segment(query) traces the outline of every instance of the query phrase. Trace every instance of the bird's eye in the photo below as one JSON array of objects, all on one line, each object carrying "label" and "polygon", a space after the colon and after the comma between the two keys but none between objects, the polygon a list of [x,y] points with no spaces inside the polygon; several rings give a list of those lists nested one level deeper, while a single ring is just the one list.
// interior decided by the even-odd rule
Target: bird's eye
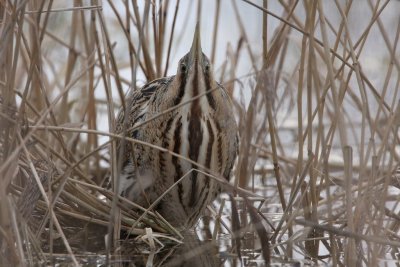
[{"label": "bird's eye", "polygon": [[207,64],[205,66],[205,70],[207,73],[210,69],[210,66],[211,65]]},{"label": "bird's eye", "polygon": [[186,72],[187,68],[185,64],[182,63],[180,66],[181,73],[182,72]]}]

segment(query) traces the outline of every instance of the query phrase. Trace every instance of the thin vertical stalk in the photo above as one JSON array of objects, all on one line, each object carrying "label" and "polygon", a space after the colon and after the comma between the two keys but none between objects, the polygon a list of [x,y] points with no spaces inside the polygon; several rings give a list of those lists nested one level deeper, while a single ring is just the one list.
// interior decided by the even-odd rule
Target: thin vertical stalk
[{"label": "thin vertical stalk", "polygon": [[220,10],[221,0],[216,0],[215,3],[216,5],[214,18],[213,35],[212,42],[211,59],[211,63],[214,64],[215,62],[216,48],[218,36],[218,30],[220,14]]},{"label": "thin vertical stalk", "polygon": [[[352,188],[353,172],[353,154],[352,147],[346,145],[343,149],[344,159],[344,174],[345,178],[346,210],[347,223],[350,231],[354,233],[355,227],[354,228],[353,210],[352,212],[353,206]],[[348,238],[346,248],[345,261],[347,266],[356,266],[357,258],[355,248],[355,240],[352,238]]]},{"label": "thin vertical stalk", "polygon": [[329,56],[330,51],[329,50],[329,42],[327,34],[326,25],[322,1],[318,0],[318,7],[320,18],[321,31],[322,35],[324,52],[325,60],[328,71],[328,79],[330,80],[332,97],[333,97],[334,107],[336,116],[335,120],[338,124],[341,146],[344,147],[347,143],[347,135],[345,129],[342,107],[343,106],[339,103],[338,92],[334,76],[333,66]]},{"label": "thin vertical stalk", "polygon": [[178,12],[180,4],[180,0],[177,0],[177,2],[175,8],[174,16],[172,25],[171,32],[169,37],[169,41],[168,48],[167,56],[165,64],[164,72],[163,77],[167,76],[168,69],[169,65],[171,51],[175,28],[177,17]]}]

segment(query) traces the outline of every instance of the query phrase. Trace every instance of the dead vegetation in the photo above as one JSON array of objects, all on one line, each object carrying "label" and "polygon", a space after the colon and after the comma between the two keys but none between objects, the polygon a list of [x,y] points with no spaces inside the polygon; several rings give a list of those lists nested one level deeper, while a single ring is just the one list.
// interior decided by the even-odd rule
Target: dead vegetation
[{"label": "dead vegetation", "polygon": [[[172,264],[197,257],[192,247],[203,248],[198,240],[186,242],[190,256],[174,259],[170,248],[180,244],[185,236],[151,210],[131,211],[137,205],[113,194],[116,180],[115,141],[122,137],[114,134],[116,109],[124,105],[123,96],[130,86],[138,88],[145,82],[174,72],[173,60],[185,32],[191,32],[197,19],[204,24],[205,12],[212,25],[212,37],[206,38],[217,78],[234,97],[240,131],[240,153],[231,184],[226,186],[226,192],[234,197],[223,196],[199,225],[203,238],[211,240],[204,246],[206,251],[214,245],[223,245],[219,253],[220,265],[235,266],[241,261],[244,265],[257,264],[304,262],[337,266],[376,266],[382,262],[399,264],[400,197],[399,188],[400,65],[399,60],[400,2],[396,1],[317,1],[187,1],[78,1],[62,3],[58,1],[0,1],[0,266],[48,264],[60,262],[71,264],[115,264],[139,254],[149,263],[162,247],[164,252],[154,264]],[[230,31],[240,37],[227,43],[222,25],[231,11]],[[250,29],[248,21],[257,11],[259,30]],[[120,236],[120,230],[134,234],[129,238]],[[258,42],[252,40],[255,30]],[[109,176],[111,188],[106,187]],[[178,249],[179,255],[187,255]]]}]

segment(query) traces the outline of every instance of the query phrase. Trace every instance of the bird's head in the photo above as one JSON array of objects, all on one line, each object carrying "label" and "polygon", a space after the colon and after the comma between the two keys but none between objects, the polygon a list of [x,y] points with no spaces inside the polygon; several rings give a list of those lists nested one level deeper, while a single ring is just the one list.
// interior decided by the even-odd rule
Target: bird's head
[{"label": "bird's head", "polygon": [[210,81],[213,81],[211,64],[209,59],[203,54],[201,46],[201,38],[200,34],[199,23],[197,23],[190,51],[182,58],[180,59],[178,68],[177,73],[182,78],[187,81],[191,81],[195,83],[199,83],[205,85],[206,90],[210,89]]}]

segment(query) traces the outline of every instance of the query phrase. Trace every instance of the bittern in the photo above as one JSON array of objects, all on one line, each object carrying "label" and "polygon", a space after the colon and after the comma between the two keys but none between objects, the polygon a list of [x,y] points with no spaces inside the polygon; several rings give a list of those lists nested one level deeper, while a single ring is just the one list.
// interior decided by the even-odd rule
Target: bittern
[{"label": "bittern", "polygon": [[[119,178],[119,194],[146,208],[166,191],[170,190],[154,208],[173,225],[191,227],[202,214],[208,204],[212,202],[221,190],[221,185],[215,180],[204,174],[204,172],[224,177],[229,180],[238,149],[237,125],[234,117],[232,101],[224,88],[215,81],[210,61],[202,52],[199,26],[197,24],[190,52],[180,59],[176,75],[157,79],[146,84],[139,90],[131,89],[126,98],[126,119],[123,108],[119,112],[117,120],[117,132],[122,134],[125,130],[126,136],[142,141],[141,143],[118,141],[118,162],[122,166]],[[158,149],[145,143],[151,144],[169,150],[167,151]],[[180,181],[174,187],[170,188],[176,181]],[[181,155],[178,158],[174,153]]]}]

